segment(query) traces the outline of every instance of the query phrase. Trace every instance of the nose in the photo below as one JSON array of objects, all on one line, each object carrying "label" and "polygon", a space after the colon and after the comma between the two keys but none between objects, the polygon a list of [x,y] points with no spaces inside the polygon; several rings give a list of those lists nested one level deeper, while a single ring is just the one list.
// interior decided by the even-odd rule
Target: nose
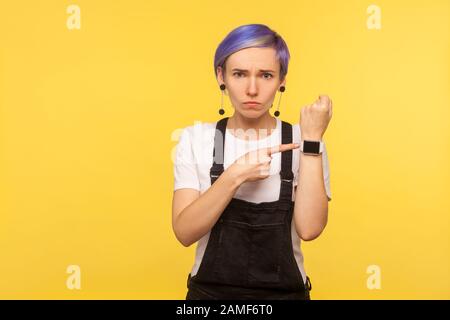
[{"label": "nose", "polygon": [[258,94],[258,90],[256,81],[256,77],[255,76],[251,76],[250,78],[249,76],[249,82],[247,88],[247,95],[254,97],[255,96]]}]

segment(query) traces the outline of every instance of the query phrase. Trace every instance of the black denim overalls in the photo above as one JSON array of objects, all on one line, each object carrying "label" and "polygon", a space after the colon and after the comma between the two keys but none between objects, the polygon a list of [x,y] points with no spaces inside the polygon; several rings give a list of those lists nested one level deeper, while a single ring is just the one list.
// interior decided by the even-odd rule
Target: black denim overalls
[{"label": "black denim overalls", "polygon": [[[202,261],[197,273],[194,277],[188,276],[188,289],[186,300],[203,299],[310,299],[309,293],[311,286],[308,277],[306,287],[294,257],[291,236],[291,226],[294,204],[292,200],[293,177],[292,166],[292,150],[281,152],[281,185],[278,201],[255,203],[233,197],[212,229]],[[223,161],[226,127],[228,118],[224,118],[217,122],[214,144],[213,164],[210,170],[211,186],[224,170]],[[282,121],[282,144],[292,143],[292,127],[289,123]],[[217,155],[217,151],[222,153]]]}]

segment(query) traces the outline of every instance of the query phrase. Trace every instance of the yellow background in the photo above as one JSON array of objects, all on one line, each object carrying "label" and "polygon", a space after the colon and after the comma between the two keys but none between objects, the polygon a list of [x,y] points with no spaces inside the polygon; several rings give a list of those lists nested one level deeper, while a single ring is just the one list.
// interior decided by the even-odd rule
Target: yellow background
[{"label": "yellow background", "polygon": [[[318,239],[303,244],[305,267],[313,285],[312,299],[413,299],[450,298],[449,215],[450,211],[449,44],[450,1],[446,0],[393,0],[229,1],[53,1],[1,1],[0,13],[0,298],[78,299],[109,298],[138,299],[185,299],[186,279],[193,264],[195,245],[187,248],[178,243],[171,229],[171,206],[173,182],[173,164],[171,156],[179,130],[198,121],[217,121],[221,95],[212,69],[215,49],[225,35],[240,24],[265,23],[283,36],[292,52],[281,108],[281,119],[296,124],[302,106],[314,101],[318,94],[328,94],[333,100],[333,117],[324,137],[330,161],[332,200],[329,204],[329,225]],[[68,30],[66,7],[76,3],[81,9],[81,30]],[[366,26],[368,5],[380,6],[382,30],[369,30]],[[81,290],[69,290],[66,286],[68,265],[81,267]],[[366,287],[368,265],[381,267],[381,290],[370,290]],[[232,113],[230,102],[226,100],[226,116]]]}]

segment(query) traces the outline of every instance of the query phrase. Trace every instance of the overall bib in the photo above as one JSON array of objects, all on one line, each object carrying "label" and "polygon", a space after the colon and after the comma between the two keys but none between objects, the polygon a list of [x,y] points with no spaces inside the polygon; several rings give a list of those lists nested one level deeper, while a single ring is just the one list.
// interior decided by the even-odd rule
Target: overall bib
[{"label": "overall bib", "polygon": [[[232,198],[217,222],[211,230],[209,239],[197,274],[193,277],[189,274],[187,284],[188,290],[186,300],[201,299],[300,299],[309,300],[310,282],[308,276],[306,287],[294,256],[291,235],[291,224],[293,216],[294,203],[292,199],[293,178],[292,165],[292,150],[281,152],[281,183],[278,201],[255,203],[236,198]],[[223,163],[227,118],[222,118],[216,125],[213,156],[214,160],[210,170],[211,186],[224,170]],[[292,143],[292,127],[289,123],[282,121],[282,144]]]}]

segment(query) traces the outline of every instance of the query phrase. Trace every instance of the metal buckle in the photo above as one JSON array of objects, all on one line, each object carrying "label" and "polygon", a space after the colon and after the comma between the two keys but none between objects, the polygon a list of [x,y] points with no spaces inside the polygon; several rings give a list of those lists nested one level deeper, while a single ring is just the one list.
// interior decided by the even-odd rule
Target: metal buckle
[{"label": "metal buckle", "polygon": [[287,182],[291,182],[294,180],[292,179],[280,179],[283,181]]},{"label": "metal buckle", "polygon": [[211,170],[210,173],[210,177],[213,178],[217,178],[221,175],[222,171]]}]

